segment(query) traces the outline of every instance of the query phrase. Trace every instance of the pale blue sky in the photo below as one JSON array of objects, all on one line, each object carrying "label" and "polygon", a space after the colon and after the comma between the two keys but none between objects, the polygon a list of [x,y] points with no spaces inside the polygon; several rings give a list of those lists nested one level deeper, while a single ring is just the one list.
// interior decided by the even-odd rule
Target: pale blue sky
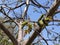
[{"label": "pale blue sky", "polygon": [[[36,8],[38,11],[42,11],[43,14],[46,13],[42,8],[37,8],[37,7],[31,6],[29,7],[28,14],[30,17],[32,21],[37,21],[41,14],[41,13],[33,12],[34,10],[33,9]],[[56,28],[53,31],[60,33],[60,30],[59,30],[60,29],[60,26],[56,26],[54,25],[54,26],[47,26],[47,29],[52,30],[52,27]],[[20,11],[21,9],[24,10],[24,8],[25,6],[22,6],[22,8],[20,9],[19,7],[18,9],[15,10],[13,10],[16,11],[17,14],[18,15],[21,13]],[[45,5],[47,0],[37,0],[38,2],[41,3],[42,5]],[[42,34],[44,38],[47,38],[47,34],[45,29],[42,31],[43,32]],[[60,14],[57,14],[58,15],[56,19],[60,19]],[[10,12],[10,16],[13,16],[13,12]],[[48,42],[50,45],[53,45],[51,42]],[[14,7],[14,4],[12,4],[12,7]],[[50,39],[53,34],[50,36]],[[1,4],[1,0],[0,0],[0,4]],[[51,3],[48,6],[50,6],[51,5]],[[2,16],[0,12],[0,16]],[[16,0],[13,1],[14,3]],[[52,23],[50,23],[51,25]],[[28,36],[25,36],[28,37]],[[12,0],[11,1],[12,1]],[[56,23],[57,24],[57,23]],[[44,45],[45,45],[45,44]]]}]

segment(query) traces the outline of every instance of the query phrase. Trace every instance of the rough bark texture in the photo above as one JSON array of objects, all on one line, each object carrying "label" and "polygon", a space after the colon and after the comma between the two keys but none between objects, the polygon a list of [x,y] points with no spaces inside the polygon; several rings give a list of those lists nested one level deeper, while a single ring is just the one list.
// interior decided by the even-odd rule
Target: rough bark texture
[{"label": "rough bark texture", "polygon": [[22,21],[20,21],[19,25],[18,36],[18,40],[17,38],[18,42],[18,45],[20,45],[21,44],[22,45],[21,41],[22,41],[23,37],[22,25]]},{"label": "rough bark texture", "polygon": [[3,23],[0,23],[0,27],[4,32],[11,40],[13,43],[13,45],[18,45],[18,43],[16,39],[14,37],[9,31],[9,30],[5,28],[2,24]]}]

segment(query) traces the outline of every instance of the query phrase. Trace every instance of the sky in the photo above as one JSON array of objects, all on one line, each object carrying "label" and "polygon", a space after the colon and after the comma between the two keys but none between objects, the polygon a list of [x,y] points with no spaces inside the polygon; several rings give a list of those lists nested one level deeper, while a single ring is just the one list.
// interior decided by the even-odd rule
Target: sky
[{"label": "sky", "polygon": [[[29,15],[31,19],[31,20],[36,21],[38,20],[41,15],[41,13],[37,13],[37,12],[34,13],[32,9],[35,8],[39,10],[37,11],[41,11],[41,9],[43,14],[46,13],[42,8],[39,8],[39,9],[36,7],[30,6],[32,7],[29,7],[28,13],[31,15]],[[54,31],[58,33],[60,33],[60,29],[59,31],[60,27],[60,26],[56,26],[55,25],[51,26],[46,26],[47,29],[50,30]],[[47,33],[45,27],[44,30],[42,32],[43,37],[47,39]],[[47,0],[38,0],[38,2],[40,2],[43,6],[45,2],[46,3]],[[58,15],[57,13],[54,17],[54,20],[55,19],[60,19],[60,13]],[[51,41],[48,41],[49,45],[53,45]],[[53,32],[49,37],[51,38],[52,35],[53,37]],[[50,4],[47,6],[51,6],[51,2]],[[53,24],[53,22],[50,22],[50,24]],[[56,18],[55,17],[56,15],[58,17]],[[54,23],[57,24],[57,22]],[[52,29],[53,27],[54,29],[55,30]],[[58,28],[57,29],[57,27],[58,27]]]},{"label": "sky", "polygon": [[[41,8],[38,8],[33,6],[29,6],[29,9],[27,14],[29,15],[32,21],[37,21],[42,14],[43,12],[43,14],[47,13]],[[60,33],[60,29],[59,31],[60,27],[60,26],[56,26],[54,25],[52,26],[46,26],[46,27],[48,30],[52,30],[52,27],[55,29],[53,31]],[[15,10],[14,10],[18,16],[21,12],[20,10],[24,10],[25,5],[23,6],[22,7]],[[46,4],[46,1],[48,0],[37,0],[40,4],[44,5]],[[42,32],[43,37],[46,38],[47,38],[47,35],[45,27],[44,29]],[[60,13],[56,15],[55,14],[54,19],[55,19],[55,15],[56,16],[58,17],[56,19],[60,19]],[[12,14],[13,16],[13,11],[9,13],[11,17],[13,17]],[[38,12],[34,12],[33,8],[34,9],[40,11],[38,14]],[[49,43],[48,41],[49,45],[53,45],[50,41]],[[15,0],[14,1],[10,0],[12,1],[9,3],[17,1]],[[50,4],[47,6],[51,6],[51,2]],[[14,4],[10,5],[14,7]],[[50,22],[50,24],[53,24],[53,22]],[[52,35],[53,37],[53,33],[50,37],[50,39]],[[1,0],[0,1],[0,3],[2,3]],[[1,16],[2,16],[1,12],[0,15]],[[57,24],[57,22],[54,23]],[[28,37],[27,35],[26,37]],[[7,3],[7,2],[6,1],[6,3]],[[6,11],[7,11],[7,10],[6,9]],[[41,12],[42,10],[42,13]],[[58,28],[57,29],[57,27],[58,27]],[[46,44],[45,43],[45,45],[46,45]],[[45,4],[44,4],[44,3],[45,3]]]}]

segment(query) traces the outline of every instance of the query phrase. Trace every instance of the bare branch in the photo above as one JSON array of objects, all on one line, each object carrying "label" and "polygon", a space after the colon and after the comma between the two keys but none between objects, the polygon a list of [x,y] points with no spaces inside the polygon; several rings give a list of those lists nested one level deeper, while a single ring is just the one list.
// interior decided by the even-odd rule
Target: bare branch
[{"label": "bare branch", "polygon": [[[50,17],[54,16],[54,13],[57,9],[60,3],[60,0],[58,2],[54,3],[52,7],[51,7],[49,11],[46,15],[48,15],[46,17],[52,16]],[[34,40],[38,34],[35,32],[37,31],[35,31],[30,38],[26,43],[26,45],[31,45],[31,44]],[[45,26],[43,28],[39,28],[39,27],[36,29],[34,30],[37,30],[40,34],[41,32]],[[43,18],[43,20],[44,20],[44,19]]]},{"label": "bare branch", "polygon": [[22,15],[23,20],[27,14],[28,9],[30,1],[31,0],[26,0],[26,6]]},{"label": "bare branch", "polygon": [[60,10],[57,10],[55,13],[55,14],[60,13]]},{"label": "bare branch", "polygon": [[0,27],[4,32],[11,40],[13,43],[13,45],[18,45],[18,43],[16,39],[14,37],[9,31],[9,30],[5,28],[1,22],[0,23]]},{"label": "bare branch", "polygon": [[15,23],[17,26],[18,24],[18,23],[12,19],[12,18],[7,15],[3,7],[1,6],[2,11],[1,9],[0,12],[2,13]]},{"label": "bare branch", "polygon": [[[31,0],[32,3],[36,6],[40,8],[40,7],[45,8],[50,8],[48,7],[43,6],[40,4],[35,0]],[[36,2],[36,3],[35,4],[35,2]]]}]

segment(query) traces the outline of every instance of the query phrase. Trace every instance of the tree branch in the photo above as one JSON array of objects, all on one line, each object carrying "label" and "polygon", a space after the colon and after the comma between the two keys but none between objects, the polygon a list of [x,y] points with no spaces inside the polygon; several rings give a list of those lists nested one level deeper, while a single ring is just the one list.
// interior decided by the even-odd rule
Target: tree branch
[{"label": "tree branch", "polygon": [[8,29],[4,27],[2,23],[0,21],[0,27],[9,38],[10,38],[13,43],[13,45],[18,45],[18,43],[16,39],[14,37],[9,31]]},{"label": "tree branch", "polygon": [[[60,0],[58,2],[54,3],[52,7],[51,7],[49,11],[46,15],[47,15],[46,18],[50,16],[52,16],[50,17],[54,16],[54,13],[57,9],[60,3]],[[30,38],[29,40],[28,38],[28,42],[27,40],[26,45],[31,45],[31,44],[37,36],[39,34],[35,33],[37,32],[35,31]],[[44,28],[45,26],[42,28],[37,27],[35,30],[37,30],[40,34],[41,32]],[[44,19],[43,18],[43,20],[44,20]],[[48,23],[49,23],[49,22],[48,21]]]},{"label": "tree branch", "polygon": [[18,25],[18,23],[6,14],[6,13],[3,7],[1,5],[1,9],[0,12],[2,13],[11,20],[17,25]]}]

